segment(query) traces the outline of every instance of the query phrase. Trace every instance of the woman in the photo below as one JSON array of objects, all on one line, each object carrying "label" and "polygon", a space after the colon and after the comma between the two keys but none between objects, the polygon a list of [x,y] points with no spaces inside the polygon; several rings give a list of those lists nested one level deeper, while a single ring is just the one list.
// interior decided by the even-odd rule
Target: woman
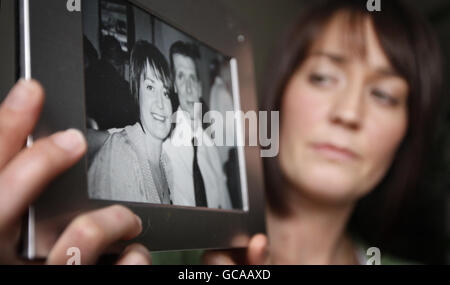
[{"label": "woman", "polygon": [[135,45],[131,55],[131,67],[130,78],[131,92],[139,106],[140,114],[140,122],[111,134],[95,157],[89,169],[88,175],[90,196],[97,199],[162,204],[170,204],[170,194],[166,174],[169,170],[165,158],[162,154],[162,143],[168,137],[171,127],[172,106],[170,97],[171,81],[171,76],[168,64],[161,52],[154,46],[144,41],[138,41]]},{"label": "woman", "polygon": [[[438,44],[430,28],[421,18],[400,1],[383,1],[382,12],[371,13],[366,10],[366,1],[332,0],[307,11],[286,35],[282,42],[267,83],[263,110],[281,112],[280,157],[265,160],[266,191],[268,204],[267,217],[268,237],[257,235],[251,241],[244,261],[227,252],[211,252],[204,255],[207,263],[338,264],[365,264],[366,251],[351,230],[349,222],[352,217],[361,231],[361,222],[371,227],[374,234],[382,233],[389,227],[390,217],[394,217],[405,194],[416,184],[433,121],[433,115],[441,85],[441,68]],[[368,198],[377,198],[377,207],[370,208],[364,204]],[[367,215],[361,217],[360,205]]]}]

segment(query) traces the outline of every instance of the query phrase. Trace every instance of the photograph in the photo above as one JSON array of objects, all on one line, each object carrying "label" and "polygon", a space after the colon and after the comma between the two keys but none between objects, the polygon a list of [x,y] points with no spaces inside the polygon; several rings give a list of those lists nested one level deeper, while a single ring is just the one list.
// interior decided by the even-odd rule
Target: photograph
[{"label": "photograph", "polygon": [[91,199],[231,210],[244,210],[236,135],[235,120],[227,120],[227,114],[236,111],[232,93],[231,58],[199,41],[140,8],[121,0],[90,1],[84,8],[83,28],[85,32],[83,37],[86,93],[86,114],[88,134],[88,191]]}]

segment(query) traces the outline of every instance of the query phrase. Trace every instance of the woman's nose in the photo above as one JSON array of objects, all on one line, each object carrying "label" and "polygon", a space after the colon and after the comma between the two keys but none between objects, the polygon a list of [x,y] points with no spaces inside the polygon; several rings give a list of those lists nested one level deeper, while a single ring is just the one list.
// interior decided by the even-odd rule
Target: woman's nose
[{"label": "woman's nose", "polygon": [[364,110],[363,86],[353,86],[337,94],[335,94],[332,106],[330,112],[330,121],[335,124],[337,124],[348,129],[356,130],[360,128],[362,124],[362,121]]}]

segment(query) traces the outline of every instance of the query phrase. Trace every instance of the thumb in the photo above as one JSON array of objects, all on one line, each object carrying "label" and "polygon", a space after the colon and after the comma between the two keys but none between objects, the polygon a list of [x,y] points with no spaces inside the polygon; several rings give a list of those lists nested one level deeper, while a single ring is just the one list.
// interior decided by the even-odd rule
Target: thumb
[{"label": "thumb", "polygon": [[248,264],[251,265],[264,265],[268,263],[268,253],[269,249],[268,244],[268,239],[266,235],[262,234],[258,234],[253,237],[250,242],[247,250],[247,254]]},{"label": "thumb", "polygon": [[233,259],[231,255],[231,251],[208,251],[203,254],[202,259],[202,264],[211,265],[236,265],[236,263]]}]

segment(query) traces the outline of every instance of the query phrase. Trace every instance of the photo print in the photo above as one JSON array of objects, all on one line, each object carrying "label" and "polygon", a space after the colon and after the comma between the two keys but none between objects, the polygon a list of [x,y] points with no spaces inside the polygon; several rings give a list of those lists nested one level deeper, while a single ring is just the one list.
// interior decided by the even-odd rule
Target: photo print
[{"label": "photo print", "polygon": [[90,198],[100,200],[156,204],[228,210],[241,210],[245,208],[241,181],[235,117],[226,115],[237,110],[233,100],[230,58],[142,9],[122,0],[91,0],[83,2],[85,84],[88,149],[88,189]]}]

